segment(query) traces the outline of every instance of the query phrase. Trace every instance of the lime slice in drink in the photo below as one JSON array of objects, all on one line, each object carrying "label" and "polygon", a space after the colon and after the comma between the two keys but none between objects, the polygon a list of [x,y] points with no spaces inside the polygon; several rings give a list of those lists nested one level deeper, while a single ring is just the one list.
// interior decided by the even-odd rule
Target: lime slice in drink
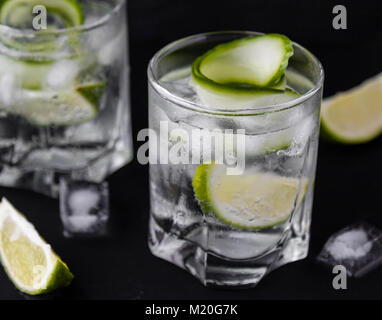
[{"label": "lime slice in drink", "polygon": [[346,92],[340,93],[324,101],[321,114],[322,132],[323,136],[333,141],[348,144],[354,144],[367,142],[372,140],[382,133],[382,73],[370,79],[358,86]]},{"label": "lime slice in drink", "polygon": [[53,252],[51,248],[39,235],[32,224],[27,221],[25,217],[18,212],[5,198],[0,204],[0,259],[9,277],[18,289],[23,292],[33,295],[43,294],[48,293],[58,288],[67,286],[71,283],[73,276],[64,262]]},{"label": "lime slice in drink", "polygon": [[48,29],[55,28],[62,28],[76,26],[82,24],[84,20],[83,14],[79,4],[76,0],[5,0],[0,2],[0,23],[6,25],[17,28],[28,29],[32,28],[35,15],[33,13],[33,8],[38,5],[46,7],[48,18]]},{"label": "lime slice in drink", "polygon": [[193,185],[196,196],[204,213],[212,213],[221,220],[227,224],[237,228],[246,229],[262,229],[267,228],[281,224],[287,221],[291,215],[300,205],[306,192],[308,185],[308,180],[279,176],[274,174],[255,171],[251,172],[247,171],[242,175],[226,175],[226,166],[214,164],[209,165],[201,164],[197,169],[193,181]]},{"label": "lime slice in drink", "polygon": [[51,125],[56,126],[74,125],[89,121],[95,118],[99,111],[102,97],[105,87],[105,83],[96,83],[92,84],[88,84],[77,87],[75,91],[65,91],[61,92],[47,91],[24,91],[24,94],[21,105],[14,109],[8,112],[15,113],[22,116],[31,123],[38,126],[47,126]]},{"label": "lime slice in drink", "polygon": [[259,87],[272,87],[280,81],[288,64],[288,60],[292,56],[293,52],[292,42],[285,36],[278,34],[267,34],[243,38],[219,45],[212,49],[196,60],[193,66],[193,71],[194,80],[198,82],[206,82],[211,81],[215,83],[228,85],[241,84],[247,84]]}]

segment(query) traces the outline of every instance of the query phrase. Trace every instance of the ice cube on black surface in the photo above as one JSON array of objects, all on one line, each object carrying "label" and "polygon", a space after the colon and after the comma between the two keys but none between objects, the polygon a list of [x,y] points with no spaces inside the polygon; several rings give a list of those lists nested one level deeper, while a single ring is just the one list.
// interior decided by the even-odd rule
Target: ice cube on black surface
[{"label": "ice cube on black surface", "polygon": [[382,262],[382,231],[378,229],[366,222],[360,222],[353,225],[346,227],[332,235],[328,240],[317,258],[319,262],[333,267],[337,265],[341,265],[345,267],[348,275],[356,278],[361,277],[373,269],[379,266]]}]

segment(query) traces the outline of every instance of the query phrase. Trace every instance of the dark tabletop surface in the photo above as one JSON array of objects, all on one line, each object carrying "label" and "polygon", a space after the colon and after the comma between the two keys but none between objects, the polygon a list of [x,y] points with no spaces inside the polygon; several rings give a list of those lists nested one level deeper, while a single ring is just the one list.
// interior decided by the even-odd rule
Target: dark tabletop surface
[{"label": "dark tabletop surface", "polygon": [[[67,239],[63,237],[59,214],[58,201],[29,191],[0,188],[0,196],[5,196],[21,210],[70,267],[76,277],[70,287],[48,298],[75,299],[352,299],[382,299],[382,267],[360,279],[348,281],[348,290],[337,291],[332,288],[333,273],[315,263],[315,258],[330,235],[336,231],[360,219],[380,214],[382,223],[381,195],[382,187],[381,160],[382,156],[382,137],[370,143],[358,146],[337,146],[321,141],[320,145],[313,214],[310,252],[307,259],[284,266],[268,275],[256,288],[247,290],[219,290],[206,288],[186,272],[151,255],[147,246],[147,231],[149,208],[148,179],[148,168],[134,161],[109,178],[110,188],[111,232],[106,239]],[[245,1],[129,0],[129,18],[133,128],[134,138],[140,129],[147,127],[147,101],[146,66],[152,55],[165,44],[181,37],[200,32],[229,29],[238,29],[284,33],[316,54],[323,64],[326,72],[325,96],[350,88],[365,79],[382,71],[382,1],[342,1],[348,12],[348,30],[335,31],[332,27],[332,9],[335,3],[318,1]],[[32,299],[16,291],[4,272],[0,269],[0,299]]]}]

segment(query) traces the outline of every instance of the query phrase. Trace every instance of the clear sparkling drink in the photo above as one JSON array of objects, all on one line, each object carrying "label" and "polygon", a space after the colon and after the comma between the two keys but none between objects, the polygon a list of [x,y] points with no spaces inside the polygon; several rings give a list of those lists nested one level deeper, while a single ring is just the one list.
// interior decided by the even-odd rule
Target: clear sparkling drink
[{"label": "clear sparkling drink", "polygon": [[33,30],[31,10],[27,5],[1,8],[3,18],[0,29],[0,185],[27,187],[56,197],[58,190],[59,176],[66,174],[69,178],[100,182],[109,174],[130,161],[133,155],[131,142],[129,106],[126,17],[125,0],[102,1],[98,0],[82,0],[74,1],[62,0],[55,2],[41,0],[41,5],[46,5],[48,30]]},{"label": "clear sparkling drink", "polygon": [[[307,50],[294,43],[294,54],[285,73],[288,89],[298,93],[297,97],[279,103],[269,96],[262,107],[226,108],[223,100],[218,100],[214,108],[207,106],[191,78],[192,62],[203,53],[221,43],[253,35],[242,32],[230,32],[198,35],[173,43],[158,52],[149,65],[149,114],[150,127],[158,138],[151,145],[150,185],[151,205],[149,244],[152,253],[189,271],[205,285],[220,286],[254,286],[270,271],[284,264],[305,258],[308,251],[319,129],[319,111],[321,103],[323,72],[320,64]],[[206,137],[220,131],[220,140],[215,137],[210,144],[203,144]],[[241,173],[229,174],[227,168],[238,168],[241,163]],[[221,145],[225,155],[222,160],[217,151]],[[199,131],[208,134],[202,138],[194,133]],[[171,163],[171,155],[178,155],[177,161]],[[167,164],[163,162],[166,152],[170,158]],[[238,145],[239,141],[245,147],[240,152]]]}]

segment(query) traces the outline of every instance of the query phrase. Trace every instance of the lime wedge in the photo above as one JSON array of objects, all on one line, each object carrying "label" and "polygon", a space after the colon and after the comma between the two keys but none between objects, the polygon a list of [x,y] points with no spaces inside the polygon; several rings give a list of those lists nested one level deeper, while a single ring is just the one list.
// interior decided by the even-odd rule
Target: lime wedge
[{"label": "lime wedge", "polygon": [[292,42],[285,36],[277,34],[268,34],[244,38],[221,44],[206,53],[194,61],[193,68],[193,77],[196,82],[201,85],[211,83],[237,86],[241,84],[271,88],[279,83],[288,64],[288,60],[293,54],[293,49]]},{"label": "lime wedge", "polygon": [[55,28],[62,28],[76,26],[82,24],[84,20],[84,17],[79,3],[75,0],[5,0],[0,2],[0,23],[6,25],[17,28],[29,29],[33,26],[32,24],[34,16],[32,11],[34,7],[38,5],[43,6],[46,8],[48,16],[48,29]]},{"label": "lime wedge", "polygon": [[5,198],[0,204],[0,259],[9,277],[19,290],[31,295],[46,294],[58,288],[67,286],[71,283],[73,276],[64,262],[53,252],[51,248],[39,235],[32,224],[29,223],[24,216],[19,213]]},{"label": "lime wedge", "polygon": [[94,83],[80,86],[73,91],[65,91],[61,92],[49,91],[42,91],[24,90],[21,104],[11,108],[5,109],[10,113],[16,114],[21,116],[31,123],[38,126],[57,126],[74,125],[89,121],[95,118],[98,114],[104,90],[105,90],[105,83]]},{"label": "lime wedge", "polygon": [[323,136],[333,141],[341,143],[350,144],[364,143],[372,140],[382,133],[382,73],[346,92],[339,93],[332,97],[325,100],[322,107],[321,118]]},{"label": "lime wedge", "polygon": [[98,112],[100,105],[102,97],[105,91],[106,86],[104,82],[99,82],[101,83],[92,83],[84,84],[78,87],[77,87],[76,91],[91,104],[95,107]]},{"label": "lime wedge", "polygon": [[193,181],[193,185],[196,196],[204,213],[212,213],[221,220],[227,224],[237,228],[246,229],[262,229],[272,227],[286,222],[294,211],[300,206],[306,192],[308,185],[308,180],[304,178],[300,179],[280,176],[274,174],[261,172],[253,172],[247,171],[242,176],[226,175],[226,166],[214,164],[209,165],[203,164],[197,168]]}]

